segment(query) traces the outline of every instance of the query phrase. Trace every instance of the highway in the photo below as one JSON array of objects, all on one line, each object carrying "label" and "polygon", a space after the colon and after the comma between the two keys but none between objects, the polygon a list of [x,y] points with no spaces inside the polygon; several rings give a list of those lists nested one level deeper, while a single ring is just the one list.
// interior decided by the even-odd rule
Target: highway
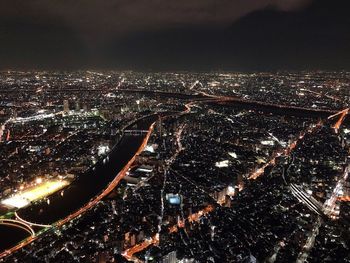
[{"label": "highway", "polygon": [[[157,245],[159,242],[159,234],[157,234],[150,238],[146,239],[142,242],[132,247],[125,250],[122,254],[127,260],[135,262],[141,262],[141,261],[133,255],[142,251],[152,245]],[[169,233],[173,233],[178,231],[179,228],[184,228],[185,226],[186,221],[189,223],[195,222],[199,221],[201,217],[205,216],[214,210],[214,208],[212,205],[208,205],[208,206],[201,210],[189,216],[184,220],[179,221],[177,225],[172,225],[174,226],[169,227]]]},{"label": "highway", "polygon": [[0,244],[0,249],[3,251],[7,249],[10,249],[15,244],[27,238],[31,239],[32,237],[32,232],[26,227],[19,224],[14,223],[10,221],[1,221],[0,224],[0,231],[1,235]]},{"label": "highway", "polygon": [[[141,153],[146,145],[153,129],[156,120],[159,115],[151,115],[136,122],[130,125],[133,129],[148,130],[148,132],[135,135],[124,135],[118,144],[112,150],[105,161],[101,160],[85,174],[80,176],[67,187],[64,191],[64,196],[60,191],[49,196],[50,204],[46,202],[38,202],[31,205],[16,212],[17,219],[28,225],[39,225],[48,227],[51,226],[60,226],[82,214],[95,205],[116,187],[134,161],[137,155]],[[0,258],[10,254],[35,240],[38,236],[30,236],[22,242],[16,245],[19,240],[17,238],[13,243],[12,248],[7,249],[8,245],[4,246],[7,250],[0,253]],[[12,232],[7,229],[0,228],[2,237],[8,237]]]},{"label": "highway", "polygon": [[302,142],[306,134],[311,134],[315,132],[323,125],[323,121],[320,121],[316,124],[310,125],[307,129],[301,132],[298,137],[285,148],[278,151],[274,153],[271,159],[265,164],[261,167],[255,170],[250,174],[246,177],[250,180],[255,180],[265,173],[264,172],[267,167],[274,166],[276,163],[276,158],[280,157],[281,156],[289,156],[297,146],[298,145]]},{"label": "highway", "polygon": [[[38,202],[17,211],[17,219],[29,225],[56,226],[61,226],[66,223],[82,214],[95,205],[115,188],[119,182],[125,175],[137,156],[143,149],[146,145],[158,116],[159,115],[151,115],[131,125],[129,129],[134,131],[137,130],[143,131],[135,134],[124,134],[121,140],[112,150],[106,159],[100,161],[91,169],[85,174],[80,176],[69,186],[64,191],[64,196],[59,192],[49,196],[50,202]],[[191,95],[186,97],[189,99],[198,99],[185,105],[185,110],[178,115],[183,114],[190,113],[193,106],[199,102],[225,103],[225,105],[236,104],[250,107],[252,105],[283,110],[288,109],[304,112],[306,114],[315,114],[319,116],[324,114],[334,113],[333,111],[309,109],[279,105],[275,105],[251,101],[245,101],[237,98],[212,96],[208,94],[202,94],[202,96]],[[313,132],[324,123],[320,120],[317,124],[310,127],[300,135],[298,139],[280,152],[275,153],[273,157],[266,165],[253,172],[248,179],[255,179],[262,175],[265,168],[270,165],[274,165],[277,157],[283,155],[289,155],[290,153],[303,138],[306,134]],[[5,256],[28,244],[37,238],[37,236],[31,236],[19,244],[7,250],[0,254],[0,258]],[[182,129],[177,133],[178,145],[182,149],[181,141],[180,140]],[[169,97],[171,94],[161,94]],[[340,120],[343,122],[344,118]]]},{"label": "highway", "polygon": [[[267,167],[276,164],[276,159],[281,156],[289,156],[293,151],[303,140],[306,134],[311,134],[317,131],[324,124],[322,120],[320,120],[315,124],[311,125],[306,129],[300,133],[298,137],[285,148],[283,148],[273,154],[272,159],[263,166],[253,171],[247,178],[251,180],[255,180],[262,175]],[[124,251],[123,255],[125,258],[134,262],[140,262],[140,260],[133,255],[139,253],[150,246],[159,243],[159,237],[155,238],[158,234],[148,240],[148,239]],[[190,113],[192,108],[197,103],[205,102],[214,103],[230,103],[237,100],[236,98],[226,97],[214,96],[201,92],[201,95],[208,98],[203,100],[193,101],[186,104],[185,105],[186,110],[182,114]],[[187,219],[179,221],[177,225],[169,226],[169,232],[172,233],[177,232],[179,228],[183,228],[185,225],[185,221],[191,222],[199,220],[199,218],[213,211],[214,207],[210,206],[192,215]],[[332,111],[320,111],[312,109],[307,109],[296,107],[290,107],[294,110],[301,111],[306,111],[306,115],[312,114],[311,115],[318,114],[322,115],[332,113]],[[184,127],[180,127],[176,133],[175,136],[178,147],[178,151],[182,151],[183,147],[181,143],[181,134]],[[280,105],[274,105],[257,102],[261,106],[274,107],[280,109],[288,108],[288,106]],[[319,207],[315,208],[315,205],[313,204],[307,199],[308,203],[312,204],[316,212]],[[299,194],[299,189],[297,189]]]}]

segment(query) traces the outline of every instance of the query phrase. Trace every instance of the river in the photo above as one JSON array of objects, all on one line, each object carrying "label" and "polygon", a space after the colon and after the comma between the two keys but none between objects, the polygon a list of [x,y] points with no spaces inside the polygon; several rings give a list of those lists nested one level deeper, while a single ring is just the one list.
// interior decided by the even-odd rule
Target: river
[{"label": "river", "polygon": [[[18,216],[26,221],[37,224],[50,225],[60,221],[68,217],[79,210],[102,193],[130,161],[137,152],[148,134],[145,133],[130,135],[124,134],[117,145],[109,152],[108,157],[105,161],[101,160],[93,167],[84,174],[75,179],[69,186],[49,196],[50,203],[44,200],[32,204],[24,208],[17,210]],[[29,235],[17,228],[0,226],[0,234],[1,238],[0,245],[0,252],[14,246]],[[125,129],[144,130],[148,130],[152,124],[157,120],[158,115],[152,115],[137,121]]]}]

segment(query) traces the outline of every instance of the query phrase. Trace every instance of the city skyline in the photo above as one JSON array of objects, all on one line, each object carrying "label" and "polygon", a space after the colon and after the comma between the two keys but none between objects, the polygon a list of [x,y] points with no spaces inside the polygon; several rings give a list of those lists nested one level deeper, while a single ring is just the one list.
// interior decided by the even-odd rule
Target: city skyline
[{"label": "city skyline", "polygon": [[156,263],[201,262],[334,262],[349,262],[350,173],[349,72],[318,72],[240,73],[218,72],[205,73],[177,72],[168,73],[103,71],[7,71],[0,72],[0,155],[0,236],[0,262],[89,262],[152,262]]},{"label": "city skyline", "polygon": [[69,0],[0,0],[0,263],[46,263],[50,262],[139,263],[350,263],[350,15],[350,0]]}]

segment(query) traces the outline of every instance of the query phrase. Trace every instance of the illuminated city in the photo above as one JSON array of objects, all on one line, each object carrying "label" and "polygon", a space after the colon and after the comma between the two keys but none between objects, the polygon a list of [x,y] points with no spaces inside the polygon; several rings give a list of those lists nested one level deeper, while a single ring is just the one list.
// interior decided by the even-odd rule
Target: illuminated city
[{"label": "illuminated city", "polygon": [[350,0],[224,0],[140,0],[28,1],[0,0],[0,263],[128,263],[350,263],[350,30]]},{"label": "illuminated city", "polygon": [[244,260],[278,262],[303,261],[319,262],[320,257],[329,257],[331,253],[347,255],[350,186],[348,181],[349,163],[350,124],[348,118],[350,72],[259,73],[171,73],[101,72],[87,71],[62,73],[44,72],[9,72],[1,73],[2,96],[1,115],[2,126],[1,143],[1,225],[2,236],[11,234],[11,238],[1,244],[1,260],[20,262],[22,258],[63,262],[110,260],[142,262],[156,262],[173,258],[185,262],[204,261],[209,258],[215,261],[236,262]]}]

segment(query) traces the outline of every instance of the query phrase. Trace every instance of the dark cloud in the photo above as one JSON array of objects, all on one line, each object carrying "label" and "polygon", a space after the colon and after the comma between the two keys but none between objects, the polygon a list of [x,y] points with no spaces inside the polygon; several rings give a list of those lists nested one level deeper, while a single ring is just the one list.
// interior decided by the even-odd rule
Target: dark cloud
[{"label": "dark cloud", "polygon": [[32,0],[28,1],[18,0],[3,0],[0,4],[0,16],[13,18],[18,17],[36,21],[43,20],[56,20],[72,28],[83,35],[88,41],[95,41],[120,35],[148,30],[159,30],[163,29],[190,26],[203,27],[201,26],[218,27],[227,25],[253,11],[269,7],[289,11],[297,9],[308,4],[311,0],[70,0]]},{"label": "dark cloud", "polygon": [[0,0],[0,68],[32,67],[37,68],[94,67],[156,69],[231,69],[235,70],[297,68],[350,68],[350,59],[348,49],[350,45],[350,18],[347,12],[350,7],[350,0],[178,0],[11,0]]}]

